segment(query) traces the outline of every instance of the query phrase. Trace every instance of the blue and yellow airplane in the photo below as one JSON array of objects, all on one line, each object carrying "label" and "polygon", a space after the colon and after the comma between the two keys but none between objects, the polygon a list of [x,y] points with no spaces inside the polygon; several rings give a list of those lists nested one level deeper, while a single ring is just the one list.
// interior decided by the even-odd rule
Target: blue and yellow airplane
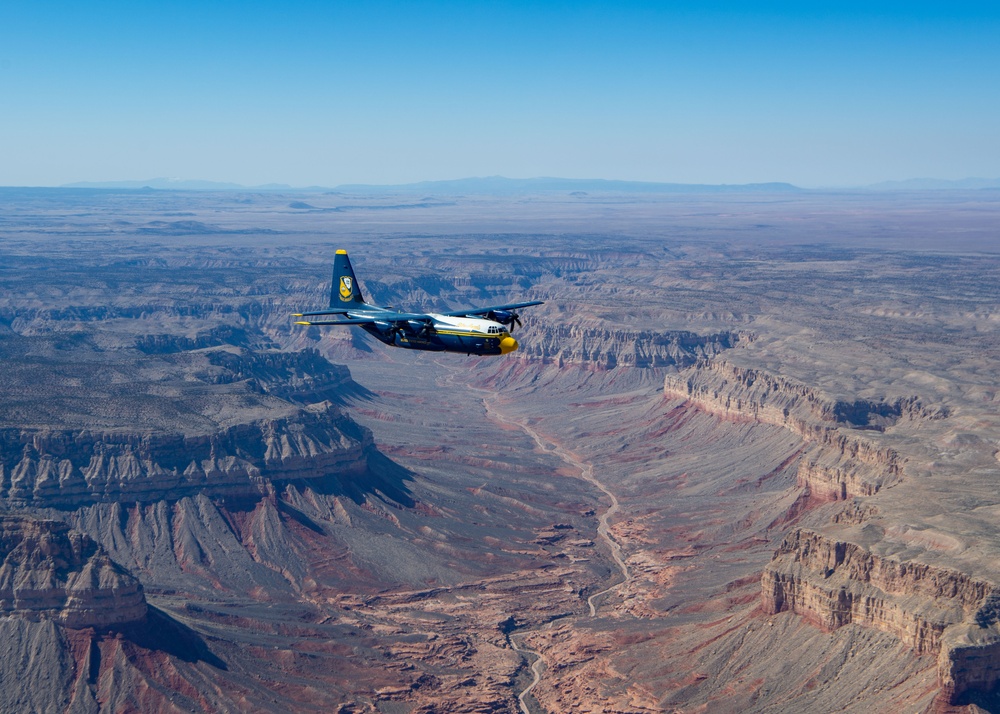
[{"label": "blue and yellow airplane", "polygon": [[542,301],[531,301],[439,313],[406,313],[366,303],[363,297],[346,250],[338,250],[335,257],[329,309],[295,314],[295,317],[339,315],[342,319],[324,321],[302,320],[294,324],[328,326],[357,325],[387,345],[411,349],[454,352],[480,356],[506,354],[518,349],[518,342],[509,334],[515,325],[521,325],[516,309],[542,304]]}]

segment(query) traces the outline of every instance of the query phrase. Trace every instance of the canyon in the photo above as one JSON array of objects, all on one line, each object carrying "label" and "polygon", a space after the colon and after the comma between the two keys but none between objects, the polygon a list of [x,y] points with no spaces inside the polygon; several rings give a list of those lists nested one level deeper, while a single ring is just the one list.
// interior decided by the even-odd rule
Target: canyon
[{"label": "canyon", "polygon": [[[24,190],[7,190],[0,214],[0,541],[0,620],[8,650],[0,675],[24,682],[0,695],[4,710],[68,711],[617,712],[1000,711],[998,461],[996,196],[988,192],[860,194],[469,196],[447,201],[351,196],[349,212],[338,194],[309,195],[310,210],[289,207],[302,196],[224,192]],[[351,329],[297,328],[290,313],[325,305],[333,250],[348,248],[365,291],[380,303],[430,311],[521,298],[546,302],[522,313],[518,353],[495,359],[392,351]]]}]

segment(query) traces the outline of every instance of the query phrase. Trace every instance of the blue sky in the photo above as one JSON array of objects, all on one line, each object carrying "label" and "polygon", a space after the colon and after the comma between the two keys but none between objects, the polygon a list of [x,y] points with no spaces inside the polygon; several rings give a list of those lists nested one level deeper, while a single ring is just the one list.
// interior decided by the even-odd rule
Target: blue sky
[{"label": "blue sky", "polygon": [[550,176],[708,183],[787,181],[804,186],[843,186],[917,177],[1000,177],[1000,4],[902,3],[436,2],[58,2],[11,0],[0,4],[0,185],[57,185],[69,182],[175,177],[254,184],[333,185],[352,182],[391,183],[491,175],[518,177]]}]

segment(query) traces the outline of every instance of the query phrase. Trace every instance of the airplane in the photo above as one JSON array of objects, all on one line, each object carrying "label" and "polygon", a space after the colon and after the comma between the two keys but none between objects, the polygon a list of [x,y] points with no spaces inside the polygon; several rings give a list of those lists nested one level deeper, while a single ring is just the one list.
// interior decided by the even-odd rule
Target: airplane
[{"label": "airplane", "polygon": [[508,354],[518,349],[518,342],[509,334],[515,325],[521,325],[516,309],[543,304],[543,301],[530,301],[438,313],[408,313],[367,303],[363,297],[346,250],[336,250],[329,309],[293,314],[294,318],[333,315],[344,316],[335,320],[300,320],[294,324],[327,326],[356,325],[387,345],[420,350],[461,353],[480,356]]}]

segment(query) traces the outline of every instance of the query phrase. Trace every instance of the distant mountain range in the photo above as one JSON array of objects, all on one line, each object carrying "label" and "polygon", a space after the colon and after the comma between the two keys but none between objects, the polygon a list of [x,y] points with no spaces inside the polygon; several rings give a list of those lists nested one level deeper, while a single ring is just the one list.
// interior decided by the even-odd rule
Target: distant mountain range
[{"label": "distant mountain range", "polygon": [[907,180],[881,182],[865,187],[872,190],[930,190],[953,189],[973,190],[984,189],[1000,189],[1000,178],[993,179],[981,178],[967,178],[959,180],[948,180],[928,178],[917,178]]},{"label": "distant mountain range", "polygon": [[99,189],[148,189],[171,190],[199,190],[222,191],[236,190],[243,191],[249,190],[260,191],[328,191],[332,189],[321,187],[298,188],[285,184],[274,183],[257,186],[248,186],[234,183],[199,180],[187,180],[171,178],[155,178],[146,180],[132,180],[97,182],[79,182],[61,185],[60,188]]},{"label": "distant mountain range", "polygon": [[[741,184],[695,184],[593,179],[578,179],[547,177],[520,179],[492,176],[388,185],[368,184],[348,184],[331,187],[312,186],[300,187],[274,183],[255,186],[247,186],[234,183],[164,178],[157,178],[140,181],[81,182],[64,185],[60,188],[97,189],[133,189],[286,192],[332,192],[362,194],[395,194],[452,195],[470,194],[509,195],[554,192],[609,193],[775,193],[802,192],[807,190],[788,183],[777,182]],[[857,188],[862,190],[893,191],[958,189],[965,190],[1000,189],[1000,179],[970,178],[955,180],[919,178],[899,181],[888,181]]]},{"label": "distant mountain range", "polygon": [[374,193],[378,192],[436,194],[509,194],[551,192],[576,192],[671,193],[787,192],[803,190],[793,185],[786,183],[724,184],[691,184],[592,179],[577,179],[546,177],[523,179],[514,179],[498,176],[436,181],[427,181],[408,184],[386,185],[350,184],[338,186],[335,190],[347,193]]},{"label": "distant mountain range", "polygon": [[285,184],[271,184],[248,186],[232,183],[162,178],[136,181],[86,182],[67,184],[61,188],[96,189],[144,189],[177,190],[327,192],[370,194],[393,194],[406,193],[448,195],[467,194],[490,194],[503,195],[548,192],[692,193],[775,192],[795,192],[803,190],[789,183],[766,183],[721,185],[666,183],[594,179],[540,178],[516,179],[494,176],[388,185],[364,184],[350,184],[333,187],[295,187]]}]

